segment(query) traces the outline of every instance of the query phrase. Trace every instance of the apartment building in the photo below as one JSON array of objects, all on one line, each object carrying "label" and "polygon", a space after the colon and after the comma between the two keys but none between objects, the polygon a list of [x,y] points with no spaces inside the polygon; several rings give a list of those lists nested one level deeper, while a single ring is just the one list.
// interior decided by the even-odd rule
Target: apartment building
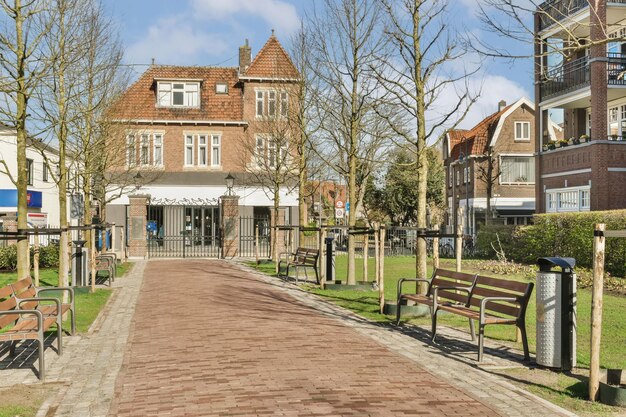
[{"label": "apartment building", "polygon": [[[443,144],[442,154],[446,175],[446,193],[448,205],[447,228],[451,233],[462,220],[465,225],[464,234],[474,235],[485,222],[488,216],[492,223],[509,224],[527,224],[535,211],[535,113],[534,104],[527,98],[523,97],[508,106],[503,100],[498,105],[497,111],[488,116],[470,130],[458,129],[449,131]],[[464,207],[465,220],[454,215],[459,207]],[[555,125],[554,127],[558,134],[559,127]],[[487,202],[490,197],[489,211]]]},{"label": "apartment building", "polygon": [[[255,179],[255,168],[270,167],[287,152],[276,144],[270,126],[285,120],[288,110],[297,105],[292,94],[299,78],[298,72],[277,38],[273,34],[252,60],[249,43],[239,48],[239,67],[168,66],[151,65],[124,94],[115,109],[116,121],[125,129],[117,136],[118,148],[126,149],[118,164],[111,170],[142,178],[143,182],[107,205],[107,220],[128,225],[130,194],[148,196],[147,224],[148,238],[156,249],[172,243],[168,256],[176,256],[184,250],[186,255],[217,256],[219,252],[222,196],[229,194],[238,196],[238,212],[242,218],[257,219],[239,227],[242,234],[247,233],[254,237],[255,222],[268,223],[275,197]],[[284,209],[285,222],[297,223],[297,192],[287,184],[280,188],[280,204]],[[226,177],[235,179],[233,189],[228,189]]]},{"label": "apartment building", "polygon": [[[626,64],[626,2],[622,0],[550,0],[540,5],[535,14],[535,30],[538,40],[535,46],[536,137],[536,198],[537,212],[563,212],[618,209],[626,207]],[[564,139],[557,142],[551,141],[549,117],[562,120]]]}]

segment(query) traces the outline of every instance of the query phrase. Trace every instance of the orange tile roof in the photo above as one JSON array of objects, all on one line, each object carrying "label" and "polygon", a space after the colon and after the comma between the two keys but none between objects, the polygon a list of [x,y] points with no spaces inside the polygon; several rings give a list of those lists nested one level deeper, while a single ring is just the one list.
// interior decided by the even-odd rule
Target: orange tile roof
[{"label": "orange tile roof", "polygon": [[299,78],[299,72],[295,67],[288,54],[284,49],[276,37],[272,35],[256,56],[244,74],[247,77],[276,78]]},{"label": "orange tile roof", "polygon": [[[202,120],[241,121],[243,117],[243,109],[242,90],[238,83],[238,68],[168,66],[152,65],[122,96],[114,108],[116,118],[135,120],[141,119],[162,120]],[[157,107],[156,102],[156,79],[169,79],[177,80],[201,80],[200,108],[185,108]],[[218,82],[225,82],[228,86],[228,94],[216,94],[214,85]]]},{"label": "orange tile roof", "polygon": [[501,110],[488,116],[470,130],[464,130],[458,129],[449,131],[450,141],[450,157],[453,161],[459,159],[461,153],[468,155],[482,155],[486,153],[488,144],[496,128],[500,118],[512,105],[505,107]]}]

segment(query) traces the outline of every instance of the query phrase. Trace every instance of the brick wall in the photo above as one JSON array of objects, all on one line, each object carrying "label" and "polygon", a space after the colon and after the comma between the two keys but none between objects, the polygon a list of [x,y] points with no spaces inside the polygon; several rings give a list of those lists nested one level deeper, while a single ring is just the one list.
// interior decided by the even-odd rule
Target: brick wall
[{"label": "brick wall", "polygon": [[240,226],[239,221],[239,196],[222,196],[222,219],[223,241],[222,256],[225,258],[231,258],[237,256],[239,252]]},{"label": "brick wall", "polygon": [[147,253],[146,228],[147,204],[150,197],[149,195],[133,195],[129,197],[130,206],[129,209],[129,234],[128,238],[129,244],[129,257],[140,258],[146,257]]}]

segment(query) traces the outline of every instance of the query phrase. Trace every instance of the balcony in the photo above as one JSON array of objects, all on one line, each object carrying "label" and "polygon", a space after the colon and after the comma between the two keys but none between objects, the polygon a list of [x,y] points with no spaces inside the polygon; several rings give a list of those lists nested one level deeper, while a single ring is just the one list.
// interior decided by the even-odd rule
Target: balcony
[{"label": "balcony", "polygon": [[559,95],[587,86],[590,82],[590,74],[588,60],[587,56],[571,61],[567,62],[562,65],[547,72],[544,79],[540,85],[540,93],[541,101]]},{"label": "balcony", "polygon": [[[590,75],[588,57],[584,57],[564,63],[561,67],[555,68],[547,72],[544,79],[540,85],[540,102],[590,85]],[[626,86],[626,55],[618,53],[608,53],[607,74],[607,85]]]},{"label": "balcony", "polygon": [[588,0],[551,0],[541,4],[537,9],[537,13],[539,14],[539,31],[543,30],[561,21],[588,6]]},{"label": "balcony", "polygon": [[590,145],[596,143],[615,143],[626,144],[626,137],[618,135],[607,135],[607,137],[591,140],[586,137],[584,134],[581,138],[572,138],[568,140],[554,141],[549,142],[544,144],[542,148],[543,152],[547,152],[581,145]]},{"label": "balcony", "polygon": [[[537,9],[536,13],[539,13],[539,31],[542,31],[574,14],[587,7],[589,4],[588,0],[550,0],[541,4]],[[607,0],[607,6],[614,4],[626,4],[626,0]]]}]

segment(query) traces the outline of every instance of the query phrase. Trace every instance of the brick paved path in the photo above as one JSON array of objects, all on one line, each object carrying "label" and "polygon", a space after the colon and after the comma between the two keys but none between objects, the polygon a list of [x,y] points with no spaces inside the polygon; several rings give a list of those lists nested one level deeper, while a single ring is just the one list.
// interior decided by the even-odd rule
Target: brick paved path
[{"label": "brick paved path", "polygon": [[379,343],[334,319],[323,315],[255,276],[223,261],[186,261],[152,261],[146,267],[143,286],[138,300],[122,367],[116,383],[114,399],[109,412],[111,416],[299,415],[377,415],[488,416],[499,415],[494,410],[422,369],[414,362],[391,351]]}]

